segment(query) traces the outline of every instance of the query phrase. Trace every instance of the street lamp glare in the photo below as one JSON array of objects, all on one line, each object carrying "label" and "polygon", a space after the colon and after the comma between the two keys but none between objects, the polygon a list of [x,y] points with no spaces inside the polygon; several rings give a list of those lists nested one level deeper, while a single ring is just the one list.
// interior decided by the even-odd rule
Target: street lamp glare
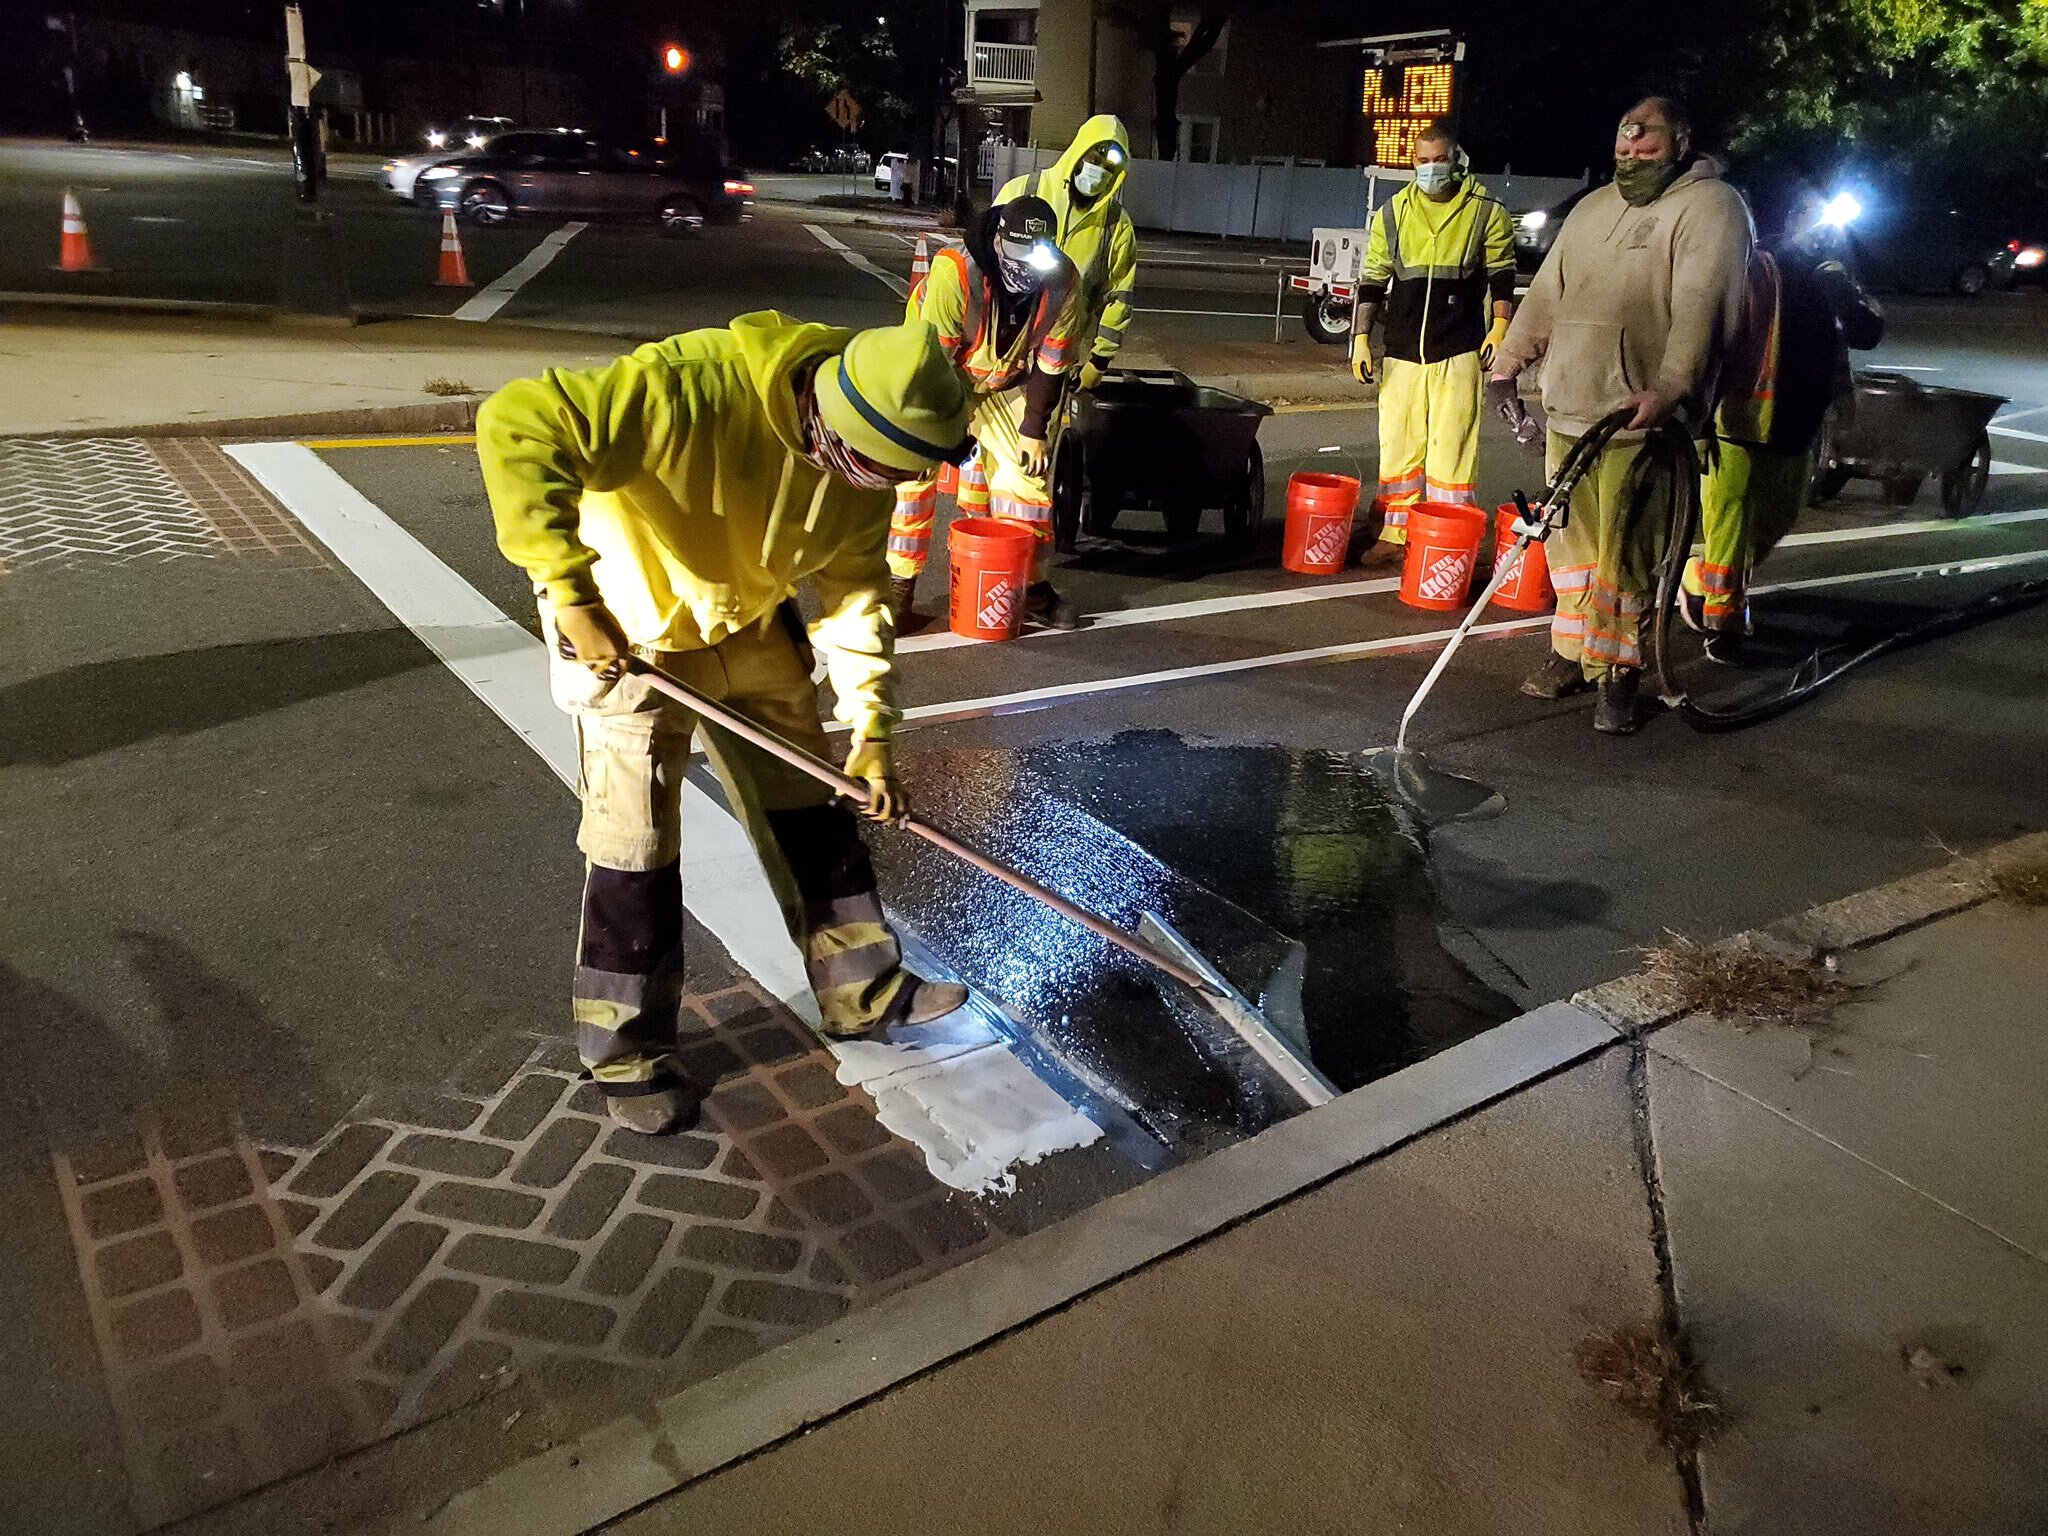
[{"label": "street lamp glare", "polygon": [[665,69],[670,73],[681,73],[686,69],[690,61],[690,55],[687,50],[676,44],[669,44],[663,49],[662,59]]}]

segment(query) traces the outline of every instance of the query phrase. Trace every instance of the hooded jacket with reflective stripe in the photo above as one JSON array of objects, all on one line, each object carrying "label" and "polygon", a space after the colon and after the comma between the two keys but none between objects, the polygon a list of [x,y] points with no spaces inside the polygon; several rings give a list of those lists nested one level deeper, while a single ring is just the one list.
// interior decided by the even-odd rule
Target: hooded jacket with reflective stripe
[{"label": "hooded jacket with reflective stripe", "polygon": [[1065,261],[1049,276],[1007,351],[997,352],[993,283],[965,249],[946,247],[932,257],[927,277],[909,295],[905,319],[923,319],[934,327],[947,354],[967,376],[976,394],[995,394],[1021,381],[1033,367],[1046,376],[1059,376],[1074,366],[1077,334],[1083,318],[1076,301],[1077,277],[1071,263]]},{"label": "hooded jacket with reflective stripe", "polygon": [[[1128,135],[1118,118],[1105,114],[1090,118],[1051,167],[1009,181],[993,199],[997,206],[1031,194],[1046,200],[1058,218],[1058,244],[1080,275],[1082,320],[1077,333],[1085,337],[1093,330],[1091,361],[1107,367],[1124,342],[1135,294],[1137,251],[1134,225],[1118,199],[1130,165]],[[1087,152],[1104,143],[1115,143],[1123,152],[1123,160],[1110,174],[1108,184],[1092,199],[1080,199],[1072,189],[1072,176]]]},{"label": "hooded jacket with reflective stripe", "polygon": [[1359,287],[1359,304],[1383,305],[1386,356],[1410,362],[1435,362],[1480,349],[1489,327],[1492,301],[1513,302],[1515,283],[1513,231],[1506,207],[1468,175],[1447,202],[1433,202],[1411,184],[1389,200],[1372,219]]},{"label": "hooded jacket with reflective stripe", "polygon": [[478,452],[502,550],[554,605],[603,600],[636,646],[677,652],[705,648],[751,626],[768,624],[801,582],[814,578],[823,615],[809,627],[836,693],[835,715],[862,739],[886,738],[899,715],[892,698],[893,640],[885,552],[892,497],[890,491],[857,489],[805,459],[796,396],[797,378],[846,346],[854,333],[765,311],[647,345],[605,366],[515,381],[494,394],[477,412]]}]

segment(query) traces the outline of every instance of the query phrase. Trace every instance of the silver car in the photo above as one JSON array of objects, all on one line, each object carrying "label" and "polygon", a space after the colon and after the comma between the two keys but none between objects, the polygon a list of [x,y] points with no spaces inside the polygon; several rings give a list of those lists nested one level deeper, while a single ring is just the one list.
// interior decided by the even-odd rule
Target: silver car
[{"label": "silver car", "polygon": [[669,233],[686,234],[710,224],[738,223],[751,216],[754,187],[738,172],[708,161],[687,164],[652,153],[621,150],[567,130],[502,133],[474,153],[444,159],[418,172],[418,200],[424,205],[454,210],[469,221],[487,225],[524,215],[565,216],[583,219],[657,220]]}]

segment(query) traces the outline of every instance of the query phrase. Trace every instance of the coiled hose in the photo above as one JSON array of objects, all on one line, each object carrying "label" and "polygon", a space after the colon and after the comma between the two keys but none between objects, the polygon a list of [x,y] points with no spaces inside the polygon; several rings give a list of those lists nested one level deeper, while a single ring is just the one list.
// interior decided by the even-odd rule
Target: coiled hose
[{"label": "coiled hose", "polygon": [[[1702,466],[1690,433],[1672,420],[1647,433],[1637,464],[1666,471],[1654,476],[1631,472],[1626,519],[1651,514],[1652,486],[1664,486],[1667,539],[1658,579],[1648,645],[1658,693],[1696,730],[1717,734],[1746,728],[1786,713],[1867,661],[2025,609],[2048,598],[2048,579],[2033,578],[2007,584],[1968,603],[1946,609],[1828,661],[1830,647],[1818,647],[1796,667],[1783,690],[1735,707],[1718,707],[1695,700],[1672,676],[1669,627],[1693,544],[1700,527]],[[1629,417],[1621,410],[1597,423],[1574,444],[1551,484],[1569,490],[1591,467]]]}]

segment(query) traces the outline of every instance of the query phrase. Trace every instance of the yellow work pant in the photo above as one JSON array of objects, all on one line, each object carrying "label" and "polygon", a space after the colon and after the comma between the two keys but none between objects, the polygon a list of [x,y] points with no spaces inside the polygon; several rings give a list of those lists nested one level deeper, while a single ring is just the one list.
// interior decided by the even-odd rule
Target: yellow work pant
[{"label": "yellow work pant", "polygon": [[1477,351],[1426,364],[1384,358],[1378,395],[1380,455],[1380,478],[1374,509],[1381,519],[1380,540],[1395,544],[1406,543],[1408,510],[1421,501],[1476,505],[1476,458],[1483,377]]},{"label": "yellow work pant", "polygon": [[[1043,550],[1053,539],[1052,503],[1046,480],[1026,476],[1021,467],[1021,428],[1025,407],[1024,389],[1020,386],[982,399],[970,420],[970,430],[978,445],[974,457],[959,470],[958,510],[962,516],[988,516],[1029,527]],[[887,555],[893,577],[914,580],[927,565],[937,503],[937,471],[926,479],[898,486]]]},{"label": "yellow work pant", "polygon": [[[1556,655],[1580,662],[1584,677],[1597,681],[1611,667],[1642,667],[1641,630],[1643,617],[1654,598],[1658,563],[1669,535],[1665,519],[1669,469],[1656,458],[1645,459],[1640,473],[1633,473],[1643,443],[1637,440],[1610,444],[1572,492],[1566,524],[1549,535],[1546,552],[1557,603],[1550,635]],[[1547,440],[1547,473],[1553,476],[1576,440],[1551,430]]]},{"label": "yellow work pant", "polygon": [[1700,599],[1707,629],[1747,631],[1747,587],[1753,570],[1792,528],[1805,504],[1812,465],[1812,455],[1723,440],[1717,443],[1713,461],[1702,477],[1701,497],[1702,553],[1688,561],[1683,580],[1686,592]]},{"label": "yellow work pant", "polygon": [[[588,861],[572,1001],[580,1057],[606,1092],[630,1091],[672,1075],[682,973],[681,794],[697,726],[732,810],[751,836],[805,963],[827,1033],[861,1033],[902,1010],[912,990],[896,937],[887,924],[855,817],[823,785],[671,701],[634,673],[607,687],[585,668],[559,658],[544,609],[554,695],[575,721],[579,745],[580,846]],[[779,616],[701,651],[641,653],[682,682],[818,757],[828,756],[807,646]]]}]

